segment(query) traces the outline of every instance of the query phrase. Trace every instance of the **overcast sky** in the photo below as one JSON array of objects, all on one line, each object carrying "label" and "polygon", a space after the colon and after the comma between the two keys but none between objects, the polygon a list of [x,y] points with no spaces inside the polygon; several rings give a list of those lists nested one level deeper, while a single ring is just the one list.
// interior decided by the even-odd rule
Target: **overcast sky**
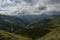
[{"label": "overcast sky", "polygon": [[40,14],[44,12],[51,11],[60,11],[60,0],[0,0],[0,14],[13,15],[14,15],[15,12],[16,14],[20,12],[27,11],[27,13],[31,14],[32,11],[32,14]]}]

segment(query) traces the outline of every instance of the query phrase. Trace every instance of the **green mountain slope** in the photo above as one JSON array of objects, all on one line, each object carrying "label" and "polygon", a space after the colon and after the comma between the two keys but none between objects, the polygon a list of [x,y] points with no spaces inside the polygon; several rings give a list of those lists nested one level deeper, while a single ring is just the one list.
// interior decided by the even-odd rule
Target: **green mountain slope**
[{"label": "green mountain slope", "polygon": [[0,40],[32,40],[30,38],[24,37],[20,35],[15,35],[17,34],[7,32],[2,30],[0,30]]},{"label": "green mountain slope", "polygon": [[17,18],[12,16],[0,15],[0,30],[4,30],[12,32],[18,29],[20,29],[20,28],[25,26],[22,20],[20,20]]},{"label": "green mountain slope", "polygon": [[[60,14],[59,16],[57,15],[58,16],[54,16],[49,19],[44,18],[31,25],[28,27],[33,28],[35,28],[33,27],[40,29],[38,28],[42,29],[46,29],[51,31],[45,35],[44,36],[39,38],[38,40],[60,40]],[[42,34],[43,34],[43,33],[42,32]]]},{"label": "green mountain slope", "polygon": [[[60,35],[59,33],[57,33],[60,28],[60,16],[52,16],[52,17],[47,19],[47,18],[43,18],[31,24],[30,24],[24,28],[22,29],[17,30],[16,33],[21,35],[26,36],[32,38],[32,40],[35,40],[39,38],[41,38],[41,40],[43,40],[44,38],[47,38],[46,40],[53,40],[51,37],[55,36],[54,39],[55,39],[56,36],[55,35],[59,34]],[[51,38],[49,39],[49,38]],[[56,31],[57,30],[57,31]],[[54,35],[53,34],[54,34]],[[46,36],[46,37],[45,37]],[[47,37],[48,36],[48,37]],[[39,39],[40,40],[40,39]]]},{"label": "green mountain slope", "polygon": [[[23,36],[12,33],[7,32],[2,30],[0,30],[0,40],[31,40],[33,39]],[[37,40],[58,40],[60,38],[60,34],[59,31],[54,30],[50,32],[44,36],[40,38],[36,39]]]},{"label": "green mountain slope", "polygon": [[57,30],[60,29],[60,28],[58,28],[56,29],[55,29],[48,33],[44,36],[38,39],[39,40],[60,40],[60,30]]},{"label": "green mountain slope", "polygon": [[[26,26],[24,26],[24,25],[21,21],[14,17],[8,16],[4,16],[0,15],[0,39],[3,40],[60,40],[60,14],[59,16],[55,16],[57,15],[50,17],[52,18],[43,18],[39,20],[37,20],[37,21]],[[13,33],[10,33],[11,32]]]}]

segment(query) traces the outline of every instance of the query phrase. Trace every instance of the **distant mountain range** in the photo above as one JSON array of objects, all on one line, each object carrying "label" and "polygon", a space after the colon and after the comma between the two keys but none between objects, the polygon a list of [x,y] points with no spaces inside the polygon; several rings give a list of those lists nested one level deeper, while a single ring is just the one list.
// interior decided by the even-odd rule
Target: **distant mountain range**
[{"label": "distant mountain range", "polygon": [[[26,16],[26,13],[20,13],[22,14],[19,13],[16,15],[15,16],[3,15],[0,14],[0,24],[1,28],[0,29],[11,31],[10,29],[12,29],[12,31],[14,31],[18,29],[18,28],[25,27],[25,26],[35,22],[38,20],[42,19],[43,18],[48,18],[48,19],[55,15],[60,15],[60,12],[58,11],[53,11],[55,12],[52,11],[50,12],[44,12],[41,14],[37,15],[33,15],[27,14]],[[5,26],[7,27],[4,27]]]},{"label": "distant mountain range", "polygon": [[[26,12],[22,13],[24,12],[20,13],[17,13],[16,15],[12,13],[13,14],[12,17],[17,17],[16,18],[17,21],[18,19],[22,22],[27,25],[28,24],[33,22],[37,20],[45,17],[46,18],[48,18],[54,15],[60,15],[60,12],[58,11],[52,11],[50,12],[44,12],[41,14],[37,14],[33,15],[35,14],[28,14],[30,13],[27,14]],[[8,16],[10,15],[5,15]],[[13,16],[13,15],[14,15],[15,16]],[[6,18],[6,17],[5,16],[5,18]]]},{"label": "distant mountain range", "polygon": [[41,14],[34,14],[36,15],[24,13],[23,15],[23,13],[19,14],[19,13],[15,16],[21,19],[26,23],[31,23],[39,19],[44,18],[48,18],[54,15],[60,15],[60,12],[58,11],[52,11],[50,12],[44,12]]}]

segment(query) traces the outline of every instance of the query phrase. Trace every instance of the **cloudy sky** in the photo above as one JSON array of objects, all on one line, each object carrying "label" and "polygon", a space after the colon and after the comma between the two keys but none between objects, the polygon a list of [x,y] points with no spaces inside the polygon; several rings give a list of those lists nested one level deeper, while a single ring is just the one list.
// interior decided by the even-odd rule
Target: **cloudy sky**
[{"label": "cloudy sky", "polygon": [[19,13],[26,12],[26,14],[40,14],[44,12],[56,11],[60,11],[60,0],[0,0],[0,14],[9,15],[15,15]]}]

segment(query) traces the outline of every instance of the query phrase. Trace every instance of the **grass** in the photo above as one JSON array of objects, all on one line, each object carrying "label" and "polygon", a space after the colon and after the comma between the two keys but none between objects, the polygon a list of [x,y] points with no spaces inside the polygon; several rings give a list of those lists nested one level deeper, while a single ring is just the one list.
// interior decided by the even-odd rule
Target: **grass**
[{"label": "grass", "polygon": [[[0,35],[3,35],[5,37],[9,37],[13,40],[31,40],[31,38],[26,37],[19,35],[12,33],[7,32],[2,30],[0,30]],[[44,36],[36,40],[48,40],[55,39],[56,40],[57,37],[56,36],[60,37],[60,33],[59,35],[57,35],[58,33],[57,32],[59,31],[54,30],[50,32]]]},{"label": "grass", "polygon": [[60,34],[57,30],[56,32],[56,29],[50,32],[44,36],[38,39],[39,40],[58,40],[59,37],[60,39]]},{"label": "grass", "polygon": [[32,40],[30,38],[24,37],[20,35],[17,35],[13,33],[5,32],[7,31],[0,30],[0,35],[1,35],[5,37],[9,37],[13,40]]}]

